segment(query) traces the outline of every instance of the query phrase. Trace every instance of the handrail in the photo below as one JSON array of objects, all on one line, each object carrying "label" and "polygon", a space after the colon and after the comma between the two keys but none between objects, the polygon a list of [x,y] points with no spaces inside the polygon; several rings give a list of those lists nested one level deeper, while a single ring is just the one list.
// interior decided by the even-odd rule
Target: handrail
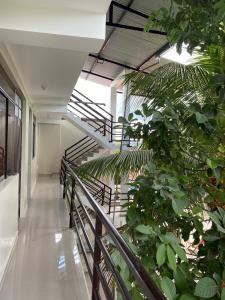
[{"label": "handrail", "polygon": [[[64,196],[67,183],[67,174],[69,174],[69,178],[72,182],[71,207],[73,210],[73,205],[72,205],[74,197],[75,185],[78,185],[89,202],[91,206],[96,215],[95,234],[94,254],[93,256],[94,262],[93,266],[92,295],[92,300],[99,300],[100,283],[104,286],[104,282],[99,274],[100,270],[101,256],[105,257],[101,239],[103,230],[103,225],[107,234],[112,240],[123,258],[134,278],[141,288],[143,293],[147,299],[152,300],[165,300],[165,297],[152,280],[142,264],[138,258],[134,254],[129,247],[120,234],[108,218],[100,205],[93,197],[77,175],[67,162],[63,158],[62,163],[65,169],[64,180]],[[125,285],[118,285],[123,299],[131,299]],[[122,279],[119,274],[113,273],[112,274],[117,281]],[[77,225],[75,224],[79,239],[79,231]],[[72,209],[70,216],[73,220],[73,211]],[[83,231],[83,224],[80,224],[82,228]],[[76,206],[75,209],[77,211]],[[112,258],[111,261],[113,263]]]},{"label": "handrail", "polygon": [[99,146],[97,142],[92,138],[88,136],[86,136],[65,150],[65,157],[71,161],[75,162],[77,160],[82,157],[84,157],[90,150],[95,149]]},{"label": "handrail", "polygon": [[[101,205],[107,204],[107,213],[110,214],[111,212],[112,201],[112,197],[113,193],[112,192],[112,188],[100,180],[96,178],[91,178],[85,177],[83,180],[84,185],[86,186],[93,196],[93,191],[97,192],[95,194],[98,199],[99,197],[98,193],[102,192]],[[77,165],[72,161],[66,157],[64,157],[65,161],[74,168],[77,168]]]},{"label": "handrail", "polygon": [[[77,90],[74,89],[69,102],[67,105],[75,111],[70,111],[74,114],[79,116],[83,116],[87,119],[86,122],[91,126],[97,131],[99,131],[104,137],[108,134],[110,135],[110,139],[109,140],[111,143],[113,135],[113,115],[101,107],[100,104],[93,101],[83,94]],[[84,97],[81,100],[80,97]]]},{"label": "handrail", "polygon": [[[95,104],[99,105],[100,104],[96,103],[85,95],[79,91],[75,89],[73,90],[82,96],[93,104]],[[106,113],[111,117],[113,117],[113,115],[101,107],[99,107],[100,109]]]}]

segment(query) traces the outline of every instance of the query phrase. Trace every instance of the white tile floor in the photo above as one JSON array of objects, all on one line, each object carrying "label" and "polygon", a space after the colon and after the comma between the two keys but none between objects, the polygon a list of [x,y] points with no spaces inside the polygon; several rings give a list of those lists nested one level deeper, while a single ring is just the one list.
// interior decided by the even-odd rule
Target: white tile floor
[{"label": "white tile floor", "polygon": [[68,229],[68,219],[65,204],[61,198],[61,191],[57,177],[40,177],[38,181],[27,217],[21,226],[18,242],[14,252],[0,292],[0,300],[88,300],[89,298],[84,278],[84,274],[74,236],[71,230]]}]

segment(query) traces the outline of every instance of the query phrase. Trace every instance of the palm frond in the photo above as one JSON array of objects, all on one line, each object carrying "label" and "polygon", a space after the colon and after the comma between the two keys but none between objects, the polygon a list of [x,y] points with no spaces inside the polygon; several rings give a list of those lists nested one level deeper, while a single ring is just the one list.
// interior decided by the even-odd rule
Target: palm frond
[{"label": "palm frond", "polygon": [[147,102],[153,104],[153,102],[155,107],[162,101],[169,99],[171,101],[180,101],[180,98],[184,95],[189,95],[188,99],[192,102],[197,102],[201,101],[201,97],[197,96],[203,94],[205,95],[208,91],[209,75],[208,71],[201,67],[196,65],[183,65],[175,63],[170,63],[160,67],[149,74],[144,74],[140,72],[133,72],[125,76],[124,84],[130,84],[130,94],[144,97],[146,103]]},{"label": "palm frond", "polygon": [[92,160],[80,166],[76,170],[80,176],[90,176],[98,178],[102,177],[116,179],[120,178],[126,175],[130,172],[134,172],[136,173],[140,171],[145,165],[152,161],[153,154],[153,150],[136,150],[134,151],[124,151],[104,157]]},{"label": "palm frond", "polygon": [[201,67],[202,68],[206,70],[211,74],[217,74],[224,75],[225,73],[225,51],[223,47],[213,45],[215,46],[208,47],[206,51],[197,58],[196,64],[200,65]]}]

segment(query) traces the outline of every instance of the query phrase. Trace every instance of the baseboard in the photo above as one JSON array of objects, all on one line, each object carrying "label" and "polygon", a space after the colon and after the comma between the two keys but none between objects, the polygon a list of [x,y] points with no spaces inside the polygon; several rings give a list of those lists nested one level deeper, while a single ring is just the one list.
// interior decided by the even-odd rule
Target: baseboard
[{"label": "baseboard", "polygon": [[1,290],[4,280],[10,264],[14,250],[18,240],[18,232],[17,230],[15,238],[14,239],[12,246],[9,252],[8,256],[6,260],[5,267],[1,278],[0,279],[0,290]]}]

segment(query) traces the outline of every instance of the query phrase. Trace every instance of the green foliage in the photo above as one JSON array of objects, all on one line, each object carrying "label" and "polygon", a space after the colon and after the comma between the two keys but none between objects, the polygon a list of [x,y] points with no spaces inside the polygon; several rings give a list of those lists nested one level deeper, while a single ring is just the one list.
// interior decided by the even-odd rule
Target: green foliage
[{"label": "green foliage", "polygon": [[216,295],[218,288],[217,284],[214,279],[208,277],[204,277],[199,280],[195,288],[195,295],[205,299],[207,299],[211,298]]},{"label": "green foliage", "polygon": [[[169,299],[180,300],[210,299],[215,300],[224,299],[225,273],[225,173],[225,118],[224,83],[217,80],[221,74],[225,74],[223,67],[219,68],[217,62],[223,60],[223,51],[216,50],[220,54],[220,59],[216,59],[215,51],[210,48],[206,56],[201,58],[199,66],[180,66],[176,64],[171,64],[161,67],[150,75],[131,73],[126,80],[132,82],[132,90],[135,94],[143,96],[145,100],[141,108],[129,115],[127,119],[121,118],[125,128],[127,136],[142,142],[141,149],[134,151],[126,151],[88,162],[79,168],[80,175],[112,177],[118,181],[120,177],[130,172],[141,173],[131,185],[130,193],[134,200],[127,208],[127,225],[123,231],[131,248],[140,259],[156,283]],[[133,299],[143,299],[139,288],[130,274],[123,261],[115,251],[114,259],[120,273],[130,290]]]},{"label": "green foliage", "polygon": [[225,4],[224,0],[170,0],[170,5],[167,7],[162,7],[157,11],[153,12],[150,16],[146,27],[146,31],[152,28],[157,28],[167,32],[169,42],[173,44],[177,44],[177,49],[180,53],[183,42],[188,45],[188,51],[192,52],[195,47],[199,46],[204,49],[211,45],[222,45],[225,41]]},{"label": "green foliage", "polygon": [[161,281],[161,287],[164,292],[165,293],[169,300],[173,300],[175,298],[176,294],[176,288],[173,282],[170,278],[166,277],[163,277]]},{"label": "green foliage", "polygon": [[146,149],[147,150],[125,151],[121,152],[104,157],[92,160],[84,164],[77,168],[77,171],[80,176],[85,176],[102,177],[106,177],[113,178],[117,182],[119,182],[121,177],[125,175],[129,172],[138,172],[142,169],[144,165],[148,164],[152,160],[153,152],[150,148],[150,150]]},{"label": "green foliage", "polygon": [[[180,68],[174,63],[154,71],[152,76],[130,74],[127,80],[132,82],[133,91],[145,98],[142,108],[130,115],[129,119],[123,120],[127,135],[131,138],[142,141],[142,149],[151,149],[153,154],[151,161],[141,169],[141,173],[131,185],[130,193],[134,200],[128,207],[126,232],[135,247],[135,253],[142,261],[156,283],[162,290],[168,299],[183,300],[209,299],[214,300],[224,299],[225,271],[225,170],[225,107],[223,87],[224,83],[215,80],[219,73],[224,74],[224,68],[219,69],[212,63],[215,57],[215,52],[210,49],[208,53],[207,59],[200,58],[200,66],[189,68],[184,67]],[[159,89],[161,83],[155,82],[158,73],[163,74],[167,85]],[[175,69],[182,70],[182,79],[178,79],[176,84],[176,76],[169,78],[169,74],[176,74]],[[190,71],[197,77],[201,73],[201,80],[194,84]],[[211,64],[206,64],[206,60],[210,61],[211,56]],[[185,84],[180,83],[183,79]]]}]

